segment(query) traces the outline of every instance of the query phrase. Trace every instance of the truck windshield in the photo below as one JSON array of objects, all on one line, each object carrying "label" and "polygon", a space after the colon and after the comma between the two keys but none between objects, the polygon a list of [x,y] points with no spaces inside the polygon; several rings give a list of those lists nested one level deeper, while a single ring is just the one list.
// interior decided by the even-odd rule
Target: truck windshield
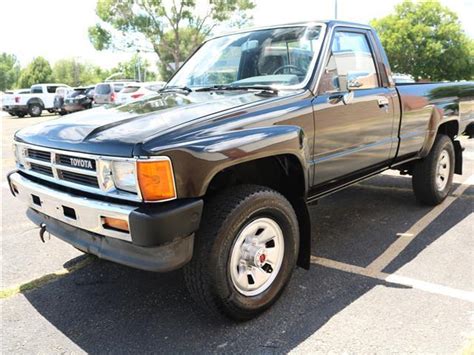
[{"label": "truck windshield", "polygon": [[228,85],[233,86],[260,86],[297,87],[306,81],[311,74],[313,65],[319,53],[323,36],[321,25],[303,26],[287,27],[259,30],[218,37],[207,42],[186,62],[169,82],[167,87],[182,87],[197,88]]}]

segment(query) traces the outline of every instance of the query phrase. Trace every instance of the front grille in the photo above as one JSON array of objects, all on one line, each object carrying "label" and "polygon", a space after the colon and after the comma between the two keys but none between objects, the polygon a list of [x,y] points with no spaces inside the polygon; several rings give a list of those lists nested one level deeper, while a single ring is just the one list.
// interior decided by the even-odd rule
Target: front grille
[{"label": "front grille", "polygon": [[40,165],[35,163],[30,163],[31,170],[37,172],[41,174],[47,175],[52,177],[53,175],[52,168],[47,166]]},{"label": "front grille", "polygon": [[95,160],[91,159],[83,158],[78,158],[73,156],[61,154],[57,154],[56,157],[56,162],[59,164],[72,167],[79,168],[87,170],[94,171],[96,170],[96,164]]},{"label": "front grille", "polygon": [[72,172],[62,170],[58,170],[58,174],[59,178],[63,180],[80,184],[95,187],[99,187],[98,181],[96,176],[90,176]]},{"label": "front grille", "polygon": [[51,154],[50,152],[33,149],[28,149],[27,152],[27,156],[30,158],[37,160],[43,161],[50,162],[51,158]]},{"label": "front grille", "polygon": [[[136,202],[141,200],[137,193],[126,192],[117,189],[110,177],[110,166],[113,161],[120,160],[123,158],[101,158],[92,154],[76,153],[68,151],[56,150],[48,151],[41,147],[32,146],[22,143],[18,143],[17,147],[21,148],[22,155],[24,158],[24,164],[17,164],[18,169],[33,178],[38,179],[46,183],[51,183],[60,185],[86,193],[97,194],[118,199]],[[101,173],[104,177],[104,184],[101,183]]]}]

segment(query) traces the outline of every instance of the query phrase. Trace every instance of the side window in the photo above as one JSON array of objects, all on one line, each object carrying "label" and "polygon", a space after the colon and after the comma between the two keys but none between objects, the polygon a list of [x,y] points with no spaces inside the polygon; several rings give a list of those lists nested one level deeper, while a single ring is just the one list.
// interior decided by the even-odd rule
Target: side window
[{"label": "side window", "polygon": [[57,88],[59,87],[57,86],[47,86],[47,92],[50,93],[55,93]]},{"label": "side window", "polygon": [[40,86],[33,86],[31,89],[31,93],[36,94],[44,93],[43,92],[42,87]]},{"label": "side window", "polygon": [[328,61],[322,76],[320,86],[320,93],[367,89],[375,88],[379,86],[375,62],[366,36],[362,33],[346,32],[339,31],[335,33]]}]

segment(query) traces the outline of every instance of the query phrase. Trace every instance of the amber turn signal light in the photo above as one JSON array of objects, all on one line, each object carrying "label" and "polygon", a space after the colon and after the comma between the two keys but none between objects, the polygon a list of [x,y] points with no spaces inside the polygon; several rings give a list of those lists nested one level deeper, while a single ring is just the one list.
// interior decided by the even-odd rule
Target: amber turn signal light
[{"label": "amber turn signal light", "polygon": [[109,217],[102,217],[102,221],[104,228],[112,229],[121,231],[129,233],[129,226],[127,221],[126,220]]},{"label": "amber turn signal light", "polygon": [[170,160],[158,160],[156,161],[141,161],[137,162],[137,176],[140,189],[144,201],[156,201],[174,198],[176,195],[173,172]]}]

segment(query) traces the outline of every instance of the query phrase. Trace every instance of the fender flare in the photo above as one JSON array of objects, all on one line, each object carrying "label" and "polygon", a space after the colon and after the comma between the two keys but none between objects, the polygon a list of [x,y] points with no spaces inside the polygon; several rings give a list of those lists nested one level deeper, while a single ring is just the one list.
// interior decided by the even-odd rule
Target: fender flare
[{"label": "fender flare", "polygon": [[29,99],[26,105],[29,106],[32,104],[37,104],[41,105],[42,109],[46,108],[45,107],[44,103],[41,99],[37,97],[34,97]]},{"label": "fender flare", "polygon": [[427,156],[431,150],[439,130],[440,126],[441,126],[449,122],[457,122],[459,128],[459,118],[454,116],[446,118],[444,116],[443,110],[435,106],[433,109],[429,119],[425,137],[422,147],[418,153],[418,158],[423,158]]}]

